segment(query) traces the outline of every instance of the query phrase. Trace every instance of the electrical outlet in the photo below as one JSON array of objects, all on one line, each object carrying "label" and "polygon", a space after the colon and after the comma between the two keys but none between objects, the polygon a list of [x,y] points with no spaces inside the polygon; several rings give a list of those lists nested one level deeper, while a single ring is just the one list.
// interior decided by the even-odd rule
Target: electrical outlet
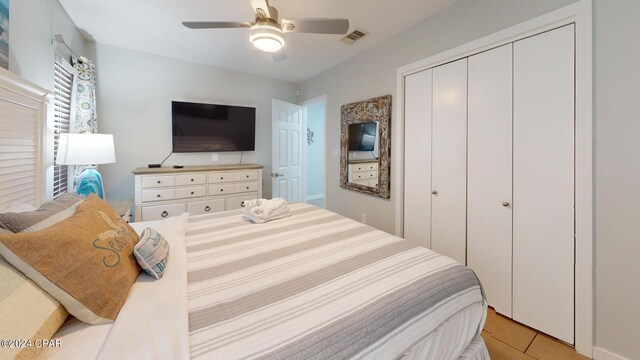
[{"label": "electrical outlet", "polygon": [[367,222],[367,218],[366,220],[367,215],[365,213],[361,213],[361,222],[364,224],[368,223]]},{"label": "electrical outlet", "polygon": [[212,153],[211,156],[212,156],[211,159],[212,162],[218,162],[219,160],[219,154],[217,153]]}]

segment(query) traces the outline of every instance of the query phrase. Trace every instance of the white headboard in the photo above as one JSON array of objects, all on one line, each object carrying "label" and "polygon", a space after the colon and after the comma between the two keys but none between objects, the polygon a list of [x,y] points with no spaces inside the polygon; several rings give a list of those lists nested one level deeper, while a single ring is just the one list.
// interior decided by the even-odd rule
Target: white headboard
[{"label": "white headboard", "polygon": [[45,174],[47,153],[46,149],[47,121],[53,97],[49,91],[35,85],[0,67],[0,210],[15,202],[20,202],[38,206],[47,198]]}]

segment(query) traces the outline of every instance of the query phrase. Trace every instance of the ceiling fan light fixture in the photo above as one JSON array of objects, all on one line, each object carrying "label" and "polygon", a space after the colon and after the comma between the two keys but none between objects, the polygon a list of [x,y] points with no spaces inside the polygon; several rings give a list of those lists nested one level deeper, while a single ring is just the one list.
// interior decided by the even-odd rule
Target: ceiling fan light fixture
[{"label": "ceiling fan light fixture", "polygon": [[265,52],[274,53],[279,51],[285,44],[282,30],[278,27],[270,24],[256,24],[250,28],[250,32],[249,41],[257,48]]}]

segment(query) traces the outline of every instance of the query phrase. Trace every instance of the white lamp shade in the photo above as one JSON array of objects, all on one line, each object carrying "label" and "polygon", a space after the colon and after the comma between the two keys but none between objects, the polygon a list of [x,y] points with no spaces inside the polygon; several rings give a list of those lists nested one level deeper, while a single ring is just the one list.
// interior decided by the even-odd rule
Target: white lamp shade
[{"label": "white lamp shade", "polygon": [[116,162],[115,155],[114,143],[112,134],[94,134],[90,133],[80,134],[64,134],[60,134],[55,165],[92,165],[112,163]]}]

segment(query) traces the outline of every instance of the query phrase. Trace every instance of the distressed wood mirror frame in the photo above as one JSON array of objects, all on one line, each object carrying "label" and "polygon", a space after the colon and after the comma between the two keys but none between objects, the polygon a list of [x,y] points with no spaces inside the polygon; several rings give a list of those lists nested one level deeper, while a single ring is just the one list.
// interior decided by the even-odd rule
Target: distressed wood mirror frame
[{"label": "distressed wood mirror frame", "polygon": [[[390,154],[391,146],[390,142],[391,102],[391,95],[387,95],[366,100],[344,105],[341,108],[341,146],[340,169],[340,187],[384,198],[390,198]],[[349,124],[357,124],[366,123],[373,121],[378,122],[378,186],[376,187],[362,185],[349,181]]]}]

